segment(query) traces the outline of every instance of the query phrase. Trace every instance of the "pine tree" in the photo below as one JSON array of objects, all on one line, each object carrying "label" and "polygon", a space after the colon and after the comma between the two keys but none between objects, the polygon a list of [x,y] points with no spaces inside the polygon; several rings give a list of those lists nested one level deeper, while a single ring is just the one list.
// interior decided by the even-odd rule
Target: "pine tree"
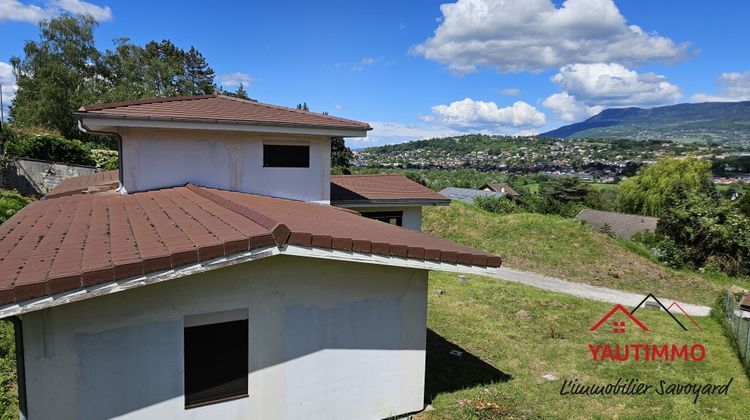
[{"label": "pine tree", "polygon": [[[195,47],[191,47],[189,51],[185,54],[184,59],[185,77],[188,83],[187,89],[194,95],[201,95],[213,93],[215,91],[214,80],[214,70],[208,64],[204,57]],[[246,91],[245,96],[246,99]]]},{"label": "pine tree", "polygon": [[242,99],[250,99],[248,95],[246,90],[244,88],[244,84],[240,82],[238,89],[234,92],[234,96],[235,96]]}]

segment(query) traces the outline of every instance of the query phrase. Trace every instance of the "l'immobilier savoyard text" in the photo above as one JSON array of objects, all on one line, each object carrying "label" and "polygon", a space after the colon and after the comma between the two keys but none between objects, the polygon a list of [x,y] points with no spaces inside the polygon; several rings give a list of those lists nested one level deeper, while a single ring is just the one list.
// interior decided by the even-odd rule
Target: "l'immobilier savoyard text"
[{"label": "l'immobilier savoyard text", "polygon": [[[696,403],[700,395],[728,395],[729,389],[733,381],[732,377],[725,384],[675,383],[671,383],[662,379],[658,381],[658,386],[640,381],[634,378],[628,379],[618,378],[617,382],[604,384],[583,384],[576,379],[564,381],[560,389],[560,395],[588,395],[593,396],[602,395],[643,395],[652,391],[661,396],[676,395],[694,395],[693,402]],[[653,344],[615,344],[614,347],[609,344],[588,345],[594,362],[612,361],[625,362],[629,360],[647,362],[673,361],[700,362],[706,357],[706,350],[702,344],[697,343],[690,346],[686,345],[668,344],[659,345]]]}]

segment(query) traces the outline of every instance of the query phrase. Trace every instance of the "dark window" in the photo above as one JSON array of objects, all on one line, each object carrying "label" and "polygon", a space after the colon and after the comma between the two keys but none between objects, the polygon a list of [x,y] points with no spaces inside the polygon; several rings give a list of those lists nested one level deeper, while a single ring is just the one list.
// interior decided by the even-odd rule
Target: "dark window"
[{"label": "dark window", "polygon": [[184,345],[185,407],[190,408],[248,396],[248,320],[242,320],[206,325],[186,327],[184,331]]},{"label": "dark window", "polygon": [[401,211],[391,211],[389,212],[364,212],[360,214],[365,217],[381,221],[399,226],[402,226],[403,212]]},{"label": "dark window", "polygon": [[301,168],[305,168],[309,167],[310,153],[309,146],[287,145],[271,145],[267,144],[263,146],[263,167],[278,167]]}]

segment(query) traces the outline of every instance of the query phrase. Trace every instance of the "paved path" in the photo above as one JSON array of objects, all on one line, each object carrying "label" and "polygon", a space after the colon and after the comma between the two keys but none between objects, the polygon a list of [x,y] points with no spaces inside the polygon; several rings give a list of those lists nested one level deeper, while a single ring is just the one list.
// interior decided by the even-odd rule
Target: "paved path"
[{"label": "paved path", "polygon": [[[610,303],[618,303],[626,306],[633,307],[639,304],[646,295],[642,294],[627,292],[609,288],[589,285],[547,276],[531,272],[522,271],[506,267],[500,267],[495,278],[521,283],[542,289],[590,299]],[[689,315],[698,316],[707,316],[710,312],[710,308],[706,306],[677,302]],[[669,299],[657,296],[664,305],[669,307],[673,301]],[[673,307],[673,311],[680,311]]]}]

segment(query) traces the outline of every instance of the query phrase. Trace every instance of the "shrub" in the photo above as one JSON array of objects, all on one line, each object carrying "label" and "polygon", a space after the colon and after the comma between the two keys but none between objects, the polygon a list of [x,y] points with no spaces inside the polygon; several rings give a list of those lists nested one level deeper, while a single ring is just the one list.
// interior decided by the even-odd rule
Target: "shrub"
[{"label": "shrub", "polygon": [[506,197],[484,196],[479,196],[474,198],[474,204],[483,209],[490,212],[504,214],[519,212],[520,208],[518,204],[512,200]]},{"label": "shrub", "polygon": [[92,149],[91,152],[92,159],[93,159],[97,168],[102,168],[106,170],[113,170],[118,169],[119,165],[118,152],[113,150],[105,149]]},{"label": "shrub", "polygon": [[71,140],[49,134],[36,134],[29,136],[18,135],[12,136],[8,136],[4,144],[6,154],[17,157],[84,165],[95,165],[95,162],[91,155],[89,147],[79,140]]},{"label": "shrub", "polygon": [[22,196],[13,190],[0,190],[0,223],[2,223],[12,216],[31,201],[27,198]]},{"label": "shrub", "polygon": [[675,191],[673,199],[667,202],[657,226],[657,235],[668,237],[681,248],[686,261],[698,268],[709,265],[720,269],[730,275],[750,274],[750,218],[746,217],[730,202],[710,196],[689,192]]},{"label": "shrub", "polygon": [[13,326],[9,321],[0,321],[0,418],[5,419],[13,419],[18,418],[18,397],[16,377],[15,346]]}]

